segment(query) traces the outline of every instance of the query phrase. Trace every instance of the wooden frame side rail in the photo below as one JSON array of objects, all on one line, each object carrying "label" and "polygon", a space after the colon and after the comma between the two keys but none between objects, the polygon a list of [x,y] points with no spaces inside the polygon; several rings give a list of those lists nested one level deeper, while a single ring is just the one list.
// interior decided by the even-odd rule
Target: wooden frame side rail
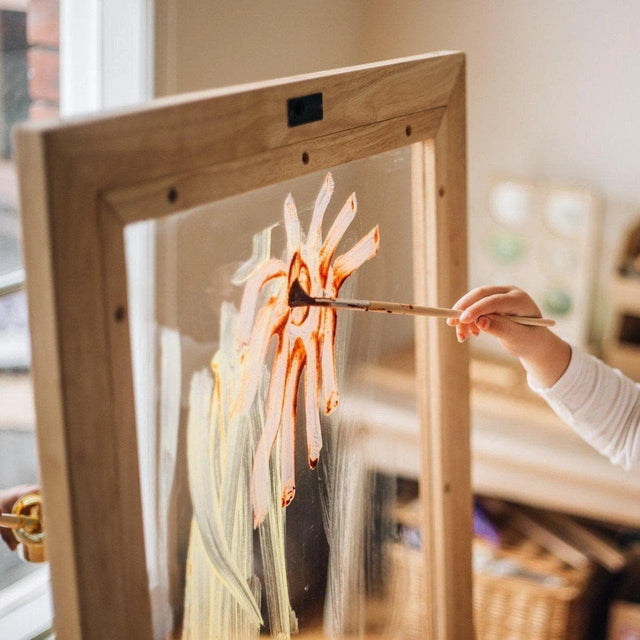
[{"label": "wooden frame side rail", "polygon": [[[40,461],[58,638],[151,640],[152,628],[144,548],[130,353],[123,228],[135,220],[161,217],[256,188],[413,143],[415,284],[418,302],[431,305],[452,302],[466,290],[465,59],[461,53],[440,53],[160,101],[141,109],[50,125],[27,125],[17,130],[17,142],[33,354]],[[421,478],[428,599],[425,605],[430,639],[449,640],[472,637],[471,600],[471,513],[467,351],[455,343],[454,334],[431,320],[417,320],[418,392],[421,402],[423,472]],[[288,98],[323,93],[324,119],[297,127],[287,127],[286,106]]]}]

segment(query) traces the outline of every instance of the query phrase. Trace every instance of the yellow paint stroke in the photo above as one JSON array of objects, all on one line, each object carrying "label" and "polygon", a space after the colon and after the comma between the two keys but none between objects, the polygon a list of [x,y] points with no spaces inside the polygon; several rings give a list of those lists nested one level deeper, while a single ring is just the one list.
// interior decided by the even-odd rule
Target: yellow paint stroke
[{"label": "yellow paint stroke", "polygon": [[[187,443],[189,479],[194,514],[188,553],[183,640],[221,639],[246,640],[257,638],[262,622],[260,610],[261,589],[253,567],[253,528],[258,526],[265,581],[264,587],[271,633],[278,640],[288,640],[298,629],[297,618],[291,609],[286,574],[284,509],[295,496],[295,428],[299,382],[304,384],[308,464],[315,469],[322,446],[320,414],[328,415],[337,408],[339,400],[336,370],[336,314],[332,308],[290,309],[287,292],[296,278],[311,296],[337,296],[344,281],[365,262],[376,255],[380,237],[376,226],[349,251],[335,258],[336,249],[358,211],[355,193],[348,198],[322,241],[322,221],[335,187],[330,172],[320,188],[306,237],[302,230],[292,194],[285,199],[284,216],[287,244],[285,260],[270,257],[270,227],[254,237],[252,257],[234,274],[233,283],[245,283],[240,311],[225,301],[221,308],[220,344],[209,369],[196,372],[191,381]],[[354,470],[360,467],[351,460],[338,458],[338,465],[333,465],[324,506],[326,531],[332,551],[327,611],[332,631],[348,629],[339,601],[353,596],[353,570],[345,574],[342,568],[361,566],[360,501],[356,487],[363,486]],[[272,338],[278,341],[269,375],[265,366]],[[346,458],[353,449],[335,442],[334,451]],[[336,540],[349,541],[342,550],[335,546]]]},{"label": "yellow paint stroke", "polygon": [[[252,459],[250,453],[255,447],[264,419],[265,394],[269,379],[265,369],[257,394],[261,399],[247,415],[231,415],[230,408],[239,390],[242,368],[235,341],[238,313],[231,303],[223,303],[221,311],[220,346],[213,359],[210,370],[196,371],[191,382],[187,442],[190,488],[194,511],[188,551],[183,629],[182,640],[220,639],[247,640],[257,638],[261,623],[260,612],[261,587],[253,568],[253,532],[249,490]],[[260,536],[270,628],[284,640],[297,630],[297,622],[290,606],[284,552],[284,515],[277,501],[272,500]],[[280,491],[279,474],[271,473],[271,495],[278,495]]]}]

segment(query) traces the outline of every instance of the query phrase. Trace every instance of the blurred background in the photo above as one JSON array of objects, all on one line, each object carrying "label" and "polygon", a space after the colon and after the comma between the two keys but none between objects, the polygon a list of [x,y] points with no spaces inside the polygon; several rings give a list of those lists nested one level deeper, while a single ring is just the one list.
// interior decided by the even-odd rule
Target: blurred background
[{"label": "blurred background", "polygon": [[[464,0],[276,0],[266,3],[233,0],[0,0],[0,488],[37,480],[35,422],[29,378],[30,356],[20,246],[20,220],[10,132],[16,122],[101,111],[165,96],[330,69],[440,50],[461,50],[467,54],[469,285],[497,282],[526,286],[569,339],[636,377],[640,376],[640,235],[640,174],[637,156],[640,145],[640,3],[630,0],[607,3],[595,0]],[[590,637],[606,637],[606,614],[611,611],[608,637],[640,638],[636,635],[617,636],[615,602],[640,600],[633,583],[640,574],[633,560],[640,529],[640,476],[611,466],[559,422],[528,390],[519,368],[501,358],[491,344],[481,342],[472,349],[474,482],[478,495],[568,515],[625,557],[624,568],[604,570],[614,577],[597,601],[602,614]],[[46,568],[27,565],[2,547],[0,551],[0,638],[32,638],[47,633],[51,620]],[[133,263],[149,249],[143,240],[130,250]],[[602,557],[589,559],[601,570]],[[623,615],[639,615],[631,606]]]}]

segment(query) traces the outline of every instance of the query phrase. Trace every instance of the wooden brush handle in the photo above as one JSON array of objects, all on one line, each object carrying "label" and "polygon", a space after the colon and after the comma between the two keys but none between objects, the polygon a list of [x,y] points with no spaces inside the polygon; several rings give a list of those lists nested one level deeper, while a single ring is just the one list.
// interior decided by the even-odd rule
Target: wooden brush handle
[{"label": "wooden brush handle", "polygon": [[[436,307],[425,307],[411,304],[376,301],[368,301],[368,304],[362,309],[371,311],[401,314],[406,315],[415,315],[432,317],[447,318],[452,317],[456,318],[460,316],[462,312],[458,310]],[[506,318],[516,323],[529,326],[538,326],[551,327],[555,325],[555,321],[551,319],[534,317],[506,315],[500,316],[495,316]],[[355,304],[349,308],[357,308]]]},{"label": "wooden brush handle", "polygon": [[521,316],[506,315],[502,316],[495,314],[488,314],[491,316],[508,318],[510,320],[518,324],[530,326],[552,327],[556,325],[556,321],[552,319],[544,318]]},{"label": "wooden brush handle", "polygon": [[[295,304],[290,300],[291,306],[301,306],[305,304],[333,307],[333,308],[396,314],[445,318],[458,318],[463,312],[459,310],[445,308],[420,306],[408,303],[340,298],[312,298],[303,293],[304,297]],[[521,316],[490,314],[490,316],[506,318],[521,325],[551,327],[555,325],[555,321],[551,319]]]}]

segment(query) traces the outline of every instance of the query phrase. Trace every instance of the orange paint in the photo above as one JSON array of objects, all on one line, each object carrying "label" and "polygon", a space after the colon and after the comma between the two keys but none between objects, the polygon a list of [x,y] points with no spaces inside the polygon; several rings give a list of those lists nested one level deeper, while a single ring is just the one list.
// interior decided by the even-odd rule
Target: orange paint
[{"label": "orange paint", "polygon": [[[306,239],[301,230],[293,197],[289,193],[284,204],[284,224],[287,235],[287,255],[285,260],[270,259],[246,283],[240,312],[238,341],[245,346],[241,357],[249,359],[241,388],[243,396],[235,404],[247,412],[254,401],[269,341],[276,335],[279,345],[272,367],[267,404],[267,419],[256,451],[252,476],[252,502],[255,526],[259,526],[267,511],[268,495],[261,484],[268,478],[269,455],[279,430],[286,429],[282,434],[281,471],[283,476],[282,507],[289,505],[295,494],[294,462],[297,391],[304,370],[304,377],[308,463],[311,470],[317,466],[322,445],[319,416],[320,406],[326,415],[335,410],[339,401],[335,362],[336,312],[331,308],[288,307],[290,286],[297,280],[307,294],[317,297],[336,297],[344,281],[362,264],[376,255],[379,244],[379,229],[375,227],[348,251],[334,259],[339,243],[358,210],[355,193],[349,197],[334,220],[324,240],[322,236],[322,221],[334,188],[332,174],[327,174],[317,198]],[[262,306],[258,306],[259,294],[268,284],[275,292]]]}]

